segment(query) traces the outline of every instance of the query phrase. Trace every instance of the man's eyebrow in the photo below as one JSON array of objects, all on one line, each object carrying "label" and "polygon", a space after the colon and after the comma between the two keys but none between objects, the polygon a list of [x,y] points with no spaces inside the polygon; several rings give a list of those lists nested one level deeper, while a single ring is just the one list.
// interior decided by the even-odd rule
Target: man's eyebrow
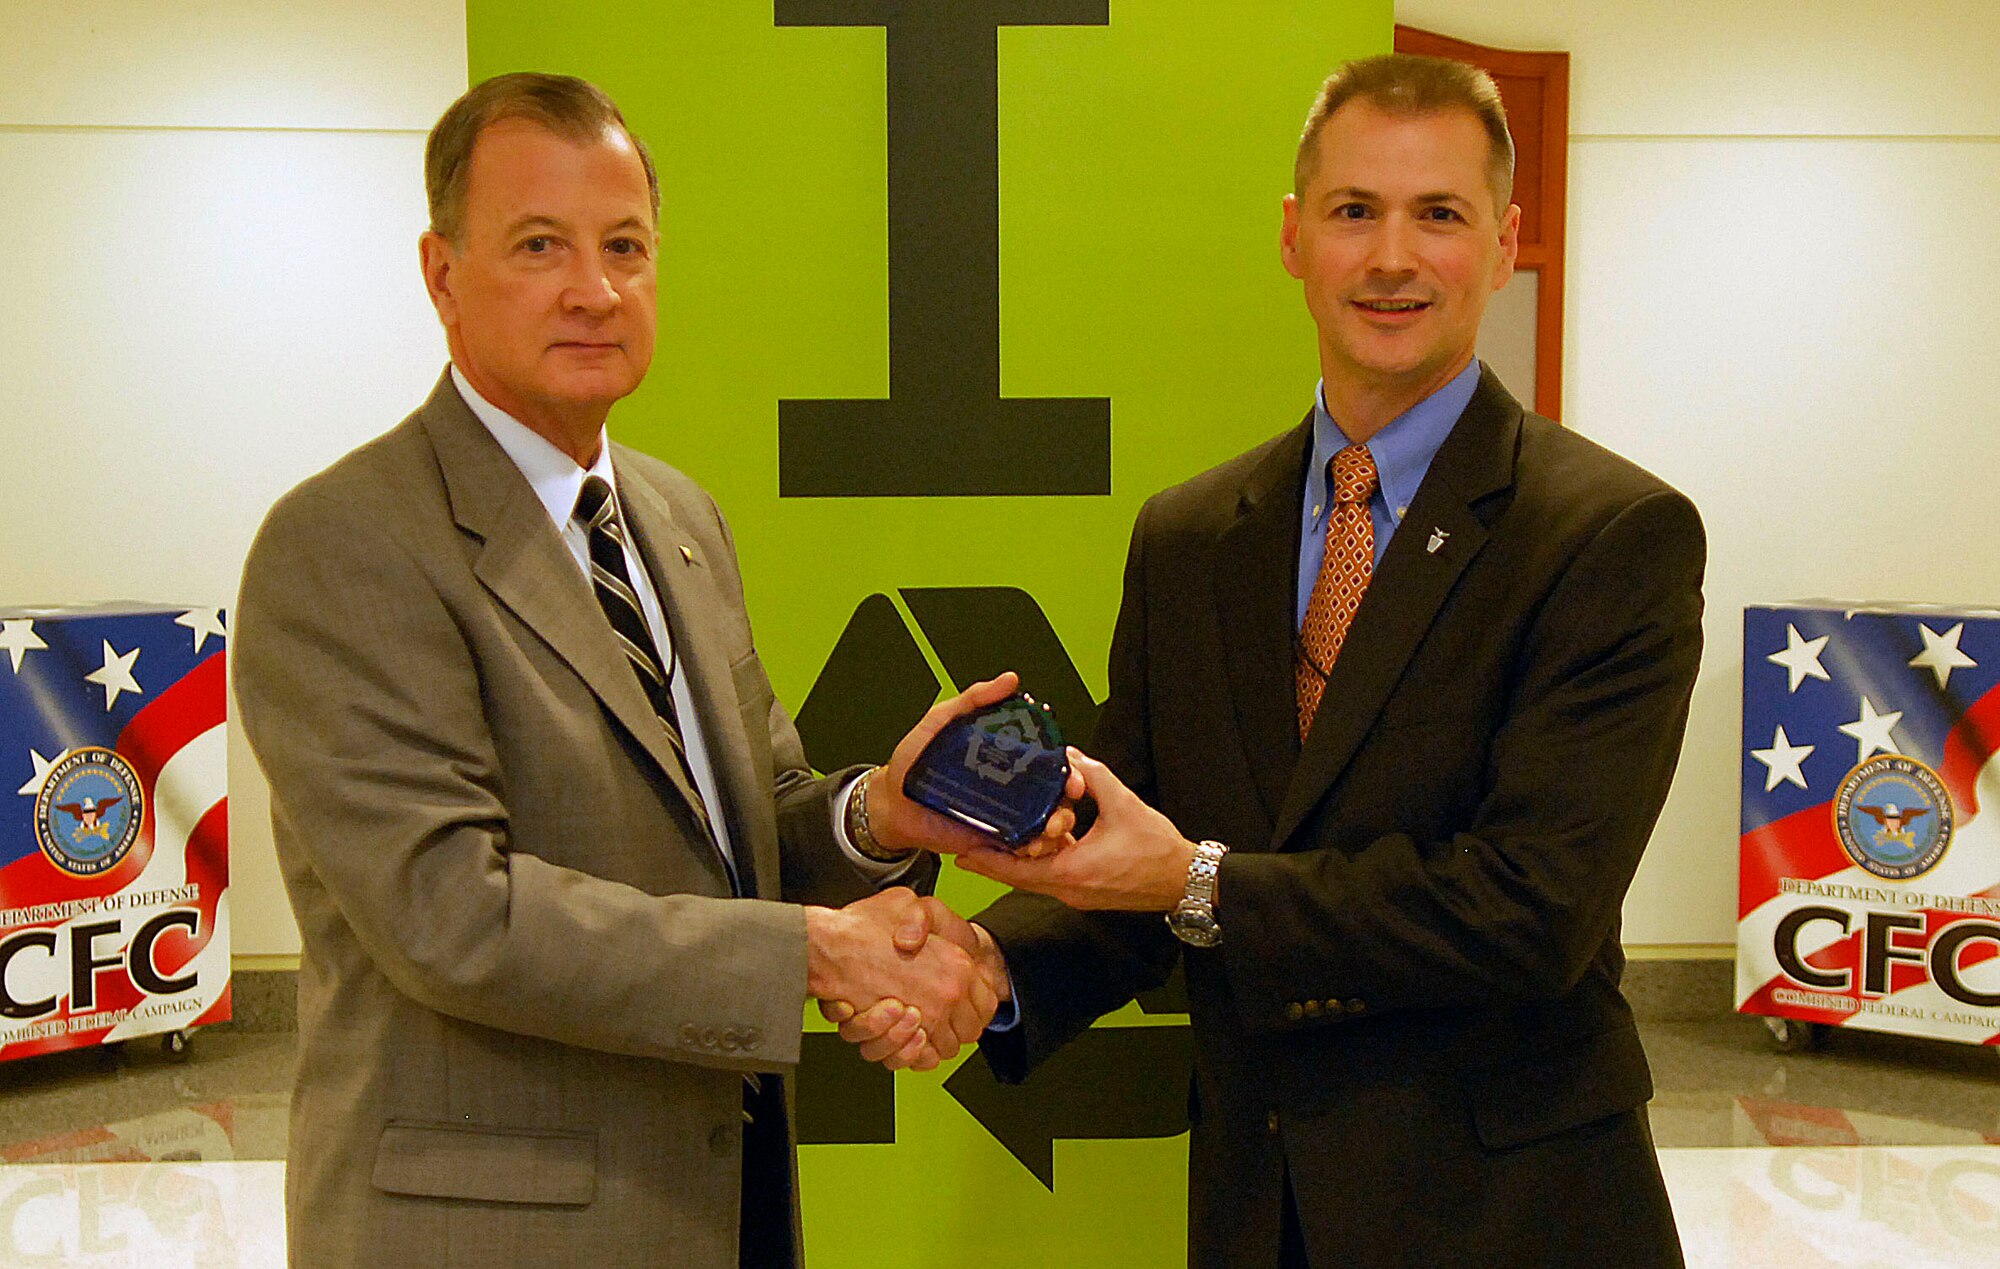
[{"label": "man's eyebrow", "polygon": [[1381,202],[1381,196],[1374,191],[1351,186],[1331,188],[1322,196],[1322,203],[1343,202],[1348,201]]},{"label": "man's eyebrow", "polygon": [[520,218],[510,224],[505,231],[509,237],[531,228],[561,230],[565,227],[554,218],[539,214],[531,214]]},{"label": "man's eyebrow", "polygon": [[610,227],[609,232],[615,232],[629,230],[637,230],[641,232],[649,232],[649,226],[640,218],[636,216],[627,216]]},{"label": "man's eyebrow", "polygon": [[[1328,190],[1321,201],[1325,203],[1353,201],[1380,203],[1387,200],[1379,192],[1352,186],[1345,186]],[[1446,190],[1427,192],[1416,195],[1412,201],[1419,205],[1457,204],[1471,207],[1472,202],[1467,196]]]}]

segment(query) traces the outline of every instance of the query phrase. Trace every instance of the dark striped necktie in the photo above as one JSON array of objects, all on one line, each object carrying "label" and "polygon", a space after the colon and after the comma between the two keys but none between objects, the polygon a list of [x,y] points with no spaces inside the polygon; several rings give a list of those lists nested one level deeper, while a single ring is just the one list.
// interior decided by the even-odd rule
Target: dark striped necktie
[{"label": "dark striped necktie", "polygon": [[[573,520],[585,529],[593,590],[660,721],[689,786],[696,791],[695,809],[711,841],[718,841],[688,765],[670,689],[677,662],[669,633],[667,655],[662,660],[650,633],[626,564],[625,534],[608,481],[594,474],[584,480],[573,513]],[[718,849],[729,871],[732,888],[737,896],[755,895],[755,875],[748,858],[740,863]],[[744,1072],[744,1121],[757,1123],[753,1112],[765,1090],[757,1073]]]},{"label": "dark striped necktie", "polygon": [[[664,730],[670,746],[691,789],[697,791],[696,812],[711,840],[716,839],[687,760],[672,695],[672,684],[677,665],[670,634],[664,659],[651,635],[627,566],[626,536],[609,483],[596,474],[585,478],[573,512],[573,520],[585,531],[594,593]],[[754,883],[748,864],[728,859],[733,884],[738,894],[755,894]]]}]

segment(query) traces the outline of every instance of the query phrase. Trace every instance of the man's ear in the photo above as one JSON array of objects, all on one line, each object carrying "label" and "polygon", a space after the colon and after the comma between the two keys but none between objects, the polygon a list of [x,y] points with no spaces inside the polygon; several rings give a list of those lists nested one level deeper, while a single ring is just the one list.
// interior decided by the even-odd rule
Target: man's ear
[{"label": "man's ear", "polygon": [[1522,212],[1518,205],[1510,204],[1501,217],[1499,241],[1500,257],[1496,271],[1494,287],[1496,291],[1505,285],[1513,275],[1519,248],[1519,235]]},{"label": "man's ear", "polygon": [[1304,272],[1300,259],[1298,242],[1299,226],[1299,209],[1296,194],[1285,194],[1282,205],[1283,209],[1280,236],[1280,250],[1281,262],[1288,273],[1295,278],[1303,278]]},{"label": "man's ear", "polygon": [[426,230],[419,239],[420,263],[427,292],[441,321],[448,327],[456,325],[457,311],[456,299],[452,289],[452,272],[456,262],[456,252],[449,240],[435,231]]}]

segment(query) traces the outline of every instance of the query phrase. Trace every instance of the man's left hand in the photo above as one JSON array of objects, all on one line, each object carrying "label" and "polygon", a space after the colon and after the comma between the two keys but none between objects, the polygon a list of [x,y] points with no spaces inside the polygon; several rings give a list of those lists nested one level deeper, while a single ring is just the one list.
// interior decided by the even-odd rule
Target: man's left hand
[{"label": "man's left hand", "polygon": [[[923,749],[954,719],[1010,697],[1019,687],[1018,675],[1010,671],[973,685],[963,692],[932,707],[896,747],[887,765],[868,773],[866,795],[871,832],[883,846],[896,851],[928,850],[956,854],[993,848],[995,839],[912,801],[903,794],[903,782]],[[1024,848],[1025,853],[1037,855],[1058,851],[1069,842],[1076,816],[1070,804],[1082,796],[1083,782],[1073,767],[1062,805],[1052,814],[1039,839]]]},{"label": "man's left hand", "polygon": [[1086,791],[1096,800],[1099,816],[1089,832],[1069,848],[1039,857],[1026,857],[988,844],[957,854],[959,867],[1016,888],[1049,895],[1078,910],[1165,911],[1175,908],[1185,893],[1194,847],[1163,814],[1148,806],[1104,765],[1072,748],[1068,751],[1073,773],[1081,773]]}]

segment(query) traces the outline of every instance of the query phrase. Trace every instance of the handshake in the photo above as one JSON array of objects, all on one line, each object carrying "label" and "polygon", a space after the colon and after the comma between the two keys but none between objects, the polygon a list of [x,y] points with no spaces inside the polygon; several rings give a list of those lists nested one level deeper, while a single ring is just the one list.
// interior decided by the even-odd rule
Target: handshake
[{"label": "handshake", "polygon": [[1009,978],[999,949],[986,930],[965,920],[940,901],[897,886],[838,909],[808,908],[808,989],[828,1019],[840,1024],[842,1037],[856,1044],[864,1057],[892,1068],[932,1069],[978,1037],[1009,993]]},{"label": "handshake", "polygon": [[[959,867],[1011,886],[1051,896],[1075,908],[1165,913],[1182,899],[1196,849],[1171,822],[1123,785],[1109,769],[1072,748],[1063,805],[1051,817],[1040,839],[1015,852],[902,796],[902,780],[929,740],[958,716],[1005,698],[1015,690],[1012,673],[979,684],[933,708],[899,745],[886,766],[870,773],[864,791],[872,833],[884,847],[902,851],[925,849],[953,855]],[[978,1037],[1012,989],[1004,957],[990,934],[936,900],[896,886],[841,908],[807,907],[808,992],[866,1059],[897,1068],[932,1069]],[[1095,800],[1099,814],[1089,833],[1077,840],[1073,804],[1087,795]]]}]

